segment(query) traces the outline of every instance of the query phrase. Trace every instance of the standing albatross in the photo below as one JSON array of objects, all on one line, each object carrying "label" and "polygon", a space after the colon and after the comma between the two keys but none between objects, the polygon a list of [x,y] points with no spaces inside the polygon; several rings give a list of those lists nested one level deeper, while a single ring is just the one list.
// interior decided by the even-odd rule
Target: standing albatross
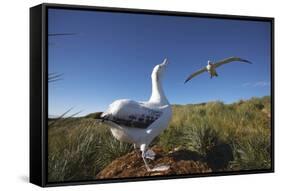
[{"label": "standing albatross", "polygon": [[230,57],[225,59],[224,59],[217,62],[212,63],[214,62],[208,61],[208,62],[207,66],[191,74],[185,81],[185,83],[187,82],[196,76],[202,73],[207,72],[210,74],[210,78],[211,78],[215,76],[217,77],[218,75],[216,71],[216,67],[217,68],[225,64],[230,63],[236,61],[252,64],[253,63],[249,61],[238,57]]},{"label": "standing albatross", "polygon": [[134,149],[139,148],[142,153],[142,158],[148,171],[152,171],[167,170],[169,167],[165,165],[159,168],[150,168],[146,159],[148,158],[154,160],[155,154],[152,150],[148,150],[148,146],[156,136],[157,136],[167,127],[172,115],[172,111],[171,106],[168,101],[166,97],[162,88],[162,79],[168,63],[168,59],[164,59],[162,63],[155,66],[153,70],[151,75],[152,81],[152,92],[151,96],[149,100],[144,102],[139,102],[131,100],[125,99],[117,100],[110,104],[108,109],[100,115],[100,118],[109,125],[113,136],[119,141],[126,142],[134,144]]}]

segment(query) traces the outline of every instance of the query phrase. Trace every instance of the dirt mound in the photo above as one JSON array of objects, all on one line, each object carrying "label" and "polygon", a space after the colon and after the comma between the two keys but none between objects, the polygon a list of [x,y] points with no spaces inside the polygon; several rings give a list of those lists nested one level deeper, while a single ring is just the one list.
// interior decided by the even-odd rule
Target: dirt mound
[{"label": "dirt mound", "polygon": [[168,153],[164,152],[161,148],[157,147],[153,147],[152,149],[156,154],[155,160],[150,160],[148,159],[150,167],[155,167],[161,165],[169,165],[170,167],[167,171],[158,171],[148,172],[145,167],[144,163],[141,157],[141,153],[133,151],[115,160],[99,173],[96,177],[97,179],[112,178],[137,177],[151,176],[164,175],[176,175],[185,174],[204,173],[212,171],[206,163],[202,162],[202,157],[195,152],[184,150],[173,151]]}]

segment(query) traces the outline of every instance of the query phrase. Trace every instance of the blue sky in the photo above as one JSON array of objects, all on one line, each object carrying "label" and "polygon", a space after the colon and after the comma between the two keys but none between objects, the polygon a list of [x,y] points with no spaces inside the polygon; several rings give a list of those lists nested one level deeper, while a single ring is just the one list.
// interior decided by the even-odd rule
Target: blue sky
[{"label": "blue sky", "polygon": [[[144,101],[150,97],[151,91],[151,70],[167,56],[169,63],[163,84],[167,99],[173,104],[184,104],[205,102],[219,100],[227,103],[231,103],[240,99],[248,99],[254,96],[258,97],[270,94],[270,22],[230,20],[173,16],[163,16],[121,13],[113,13],[57,9],[49,9],[48,24],[49,33],[76,33],[75,35],[63,36],[49,36],[49,72],[62,73],[64,79],[49,84],[49,115],[59,115],[74,106],[72,112],[82,111],[80,115],[105,110],[110,103],[117,99],[125,98]],[[186,77],[193,72],[205,66],[208,60],[216,61],[230,56],[238,56],[252,61],[253,65],[234,63],[223,66],[217,70],[219,77],[211,80],[207,73],[198,76],[186,84],[183,83]]]}]

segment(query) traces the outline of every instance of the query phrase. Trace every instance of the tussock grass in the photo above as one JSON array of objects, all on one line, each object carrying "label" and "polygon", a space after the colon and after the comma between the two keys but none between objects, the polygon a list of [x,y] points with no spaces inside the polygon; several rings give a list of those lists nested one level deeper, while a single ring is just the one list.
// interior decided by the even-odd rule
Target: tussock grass
[{"label": "tussock grass", "polygon": [[[173,117],[167,129],[158,137],[151,144],[161,146],[164,150],[169,151],[179,147],[183,149],[194,151],[203,156],[210,166],[215,170],[222,170],[229,171],[236,170],[265,169],[270,168],[271,162],[271,155],[270,134],[271,130],[270,121],[270,97],[254,98],[246,101],[242,100],[232,104],[225,104],[221,102],[211,102],[199,104],[179,105],[173,105]],[[121,156],[133,150],[132,146],[125,143],[121,143],[112,137],[111,133],[108,127],[93,119],[92,114],[85,117],[60,119],[50,119],[50,125],[48,135],[48,178],[49,182],[56,181],[83,180],[94,179],[96,174],[116,158]]]},{"label": "tussock grass", "polygon": [[168,150],[172,149],[179,146],[199,153],[204,156],[217,146],[222,144],[229,145],[232,151],[233,158],[230,162],[226,170],[238,170],[261,169],[266,169],[270,168],[271,162],[270,154],[271,146],[270,142],[271,138],[270,107],[270,97],[267,96],[262,98],[253,98],[246,101],[240,100],[239,102],[231,104],[224,104],[221,102],[212,102],[195,105],[185,105],[183,106],[177,105],[173,107],[173,117],[169,127],[160,136],[158,144]]},{"label": "tussock grass", "polygon": [[132,146],[128,144],[120,142],[114,139],[106,126],[92,119],[86,118],[80,118],[76,119],[72,118],[70,119],[65,119],[61,122],[56,123],[57,126],[49,129],[48,138],[48,179],[50,182],[75,180],[90,180],[95,178],[95,175],[114,159],[123,155],[132,150]]}]

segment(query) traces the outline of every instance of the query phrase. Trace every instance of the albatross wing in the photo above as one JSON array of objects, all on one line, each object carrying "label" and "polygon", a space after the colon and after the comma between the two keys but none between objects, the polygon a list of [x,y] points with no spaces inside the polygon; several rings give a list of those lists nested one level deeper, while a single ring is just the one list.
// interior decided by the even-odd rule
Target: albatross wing
[{"label": "albatross wing", "polygon": [[190,80],[194,77],[208,70],[204,67],[204,68],[201,69],[197,71],[192,74],[186,79],[184,83],[188,82]]},{"label": "albatross wing", "polygon": [[154,108],[151,108],[147,106],[145,106],[141,103],[130,100],[118,100],[114,102],[109,106],[108,110],[101,115],[102,119],[106,121],[110,121],[120,126],[139,128],[145,129],[147,128],[162,115],[163,112]]},{"label": "albatross wing", "polygon": [[248,61],[248,60],[237,57],[231,57],[224,59],[214,63],[215,68],[216,68],[224,64],[225,64],[236,61],[247,63],[252,64],[252,62]]}]

